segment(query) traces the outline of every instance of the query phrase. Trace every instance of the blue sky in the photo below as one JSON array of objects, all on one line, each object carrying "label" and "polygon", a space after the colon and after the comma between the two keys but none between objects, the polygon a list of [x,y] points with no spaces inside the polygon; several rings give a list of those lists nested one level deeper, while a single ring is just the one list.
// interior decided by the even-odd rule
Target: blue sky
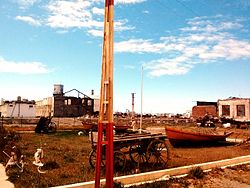
[{"label": "blue sky", "polygon": [[[135,111],[140,113],[141,93],[141,67],[144,66],[143,77],[143,113],[181,113],[191,110],[197,100],[208,101],[215,101],[233,96],[250,98],[250,64],[250,1],[246,0],[198,0],[115,0],[114,77],[114,111],[120,111],[131,110],[131,93],[135,92]],[[64,84],[64,92],[74,88],[88,95],[93,88],[99,96],[100,85],[104,6],[104,0],[1,0],[0,5],[0,98],[7,100],[13,100],[18,96],[32,100],[37,100],[52,96],[54,84]]]}]

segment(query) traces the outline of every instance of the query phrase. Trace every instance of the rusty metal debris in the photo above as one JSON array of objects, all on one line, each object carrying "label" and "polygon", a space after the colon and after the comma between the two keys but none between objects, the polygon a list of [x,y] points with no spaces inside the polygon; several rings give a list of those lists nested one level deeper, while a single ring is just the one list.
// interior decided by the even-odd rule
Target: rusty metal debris
[{"label": "rusty metal debris", "polygon": [[35,130],[36,133],[55,133],[56,131],[56,125],[55,123],[51,121],[53,117],[46,117],[42,116],[41,118],[40,116],[39,122],[38,122],[36,127]]}]

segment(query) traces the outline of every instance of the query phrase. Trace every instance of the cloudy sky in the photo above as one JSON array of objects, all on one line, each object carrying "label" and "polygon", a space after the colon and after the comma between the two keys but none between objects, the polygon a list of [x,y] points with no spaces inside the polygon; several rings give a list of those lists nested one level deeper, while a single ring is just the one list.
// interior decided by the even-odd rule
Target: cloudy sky
[{"label": "cloudy sky", "polygon": [[[143,65],[143,113],[162,113],[166,112],[181,113],[191,109],[195,105],[195,101],[214,101],[231,97],[250,97],[250,0],[199,0],[115,0],[114,77],[114,110],[124,112],[131,109],[131,93],[135,93],[135,111],[140,113],[142,67]],[[64,91],[77,89],[88,95],[93,88],[99,96],[100,86],[104,6],[104,0],[1,0],[0,7],[0,98],[7,100],[13,100],[18,96],[32,100],[38,100],[53,95],[53,84],[64,84]]]}]

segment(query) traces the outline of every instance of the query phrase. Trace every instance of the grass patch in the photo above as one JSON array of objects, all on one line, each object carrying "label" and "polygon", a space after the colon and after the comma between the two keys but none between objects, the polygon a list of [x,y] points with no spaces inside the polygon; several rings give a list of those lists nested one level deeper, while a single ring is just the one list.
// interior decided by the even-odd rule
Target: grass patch
[{"label": "grass patch", "polygon": [[[22,140],[15,143],[20,149],[22,153],[25,157],[25,164],[23,173],[14,172],[10,172],[10,180],[14,183],[16,187],[25,187],[27,184],[27,187],[49,187],[62,185],[75,183],[85,181],[90,181],[94,179],[94,170],[89,168],[88,159],[88,155],[84,155],[83,152],[87,154],[91,149],[91,145],[88,140],[88,136],[79,136],[74,132],[59,132],[55,134],[21,134]],[[43,174],[39,174],[37,167],[33,164],[34,158],[34,154],[37,148],[42,148],[44,152],[44,156],[41,162],[45,165],[40,169],[47,172]]]},{"label": "grass patch", "polygon": [[58,132],[54,134],[51,134],[51,136],[59,138],[68,138],[75,137],[79,137],[78,134],[78,132],[76,131],[61,131],[63,132]]}]

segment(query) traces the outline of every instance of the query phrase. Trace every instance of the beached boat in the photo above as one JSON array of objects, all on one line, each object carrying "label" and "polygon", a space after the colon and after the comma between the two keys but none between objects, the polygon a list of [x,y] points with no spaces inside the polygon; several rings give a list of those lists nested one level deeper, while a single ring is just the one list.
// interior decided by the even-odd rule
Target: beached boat
[{"label": "beached boat", "polygon": [[[97,130],[98,125],[97,124],[97,123],[82,122],[83,128],[85,131],[93,130]],[[119,132],[127,131],[127,129],[132,128],[132,127],[128,125],[124,125],[116,124],[115,122],[114,126],[114,130],[118,131]]]},{"label": "beached boat", "polygon": [[192,142],[193,143],[216,142],[221,141],[225,141],[228,136],[229,136],[234,132],[222,133],[218,133],[218,132],[207,129],[200,129],[202,128],[196,130],[180,129],[170,127],[166,127],[166,134],[171,143],[175,143],[175,144],[179,143],[183,143],[188,142],[188,143]]}]

